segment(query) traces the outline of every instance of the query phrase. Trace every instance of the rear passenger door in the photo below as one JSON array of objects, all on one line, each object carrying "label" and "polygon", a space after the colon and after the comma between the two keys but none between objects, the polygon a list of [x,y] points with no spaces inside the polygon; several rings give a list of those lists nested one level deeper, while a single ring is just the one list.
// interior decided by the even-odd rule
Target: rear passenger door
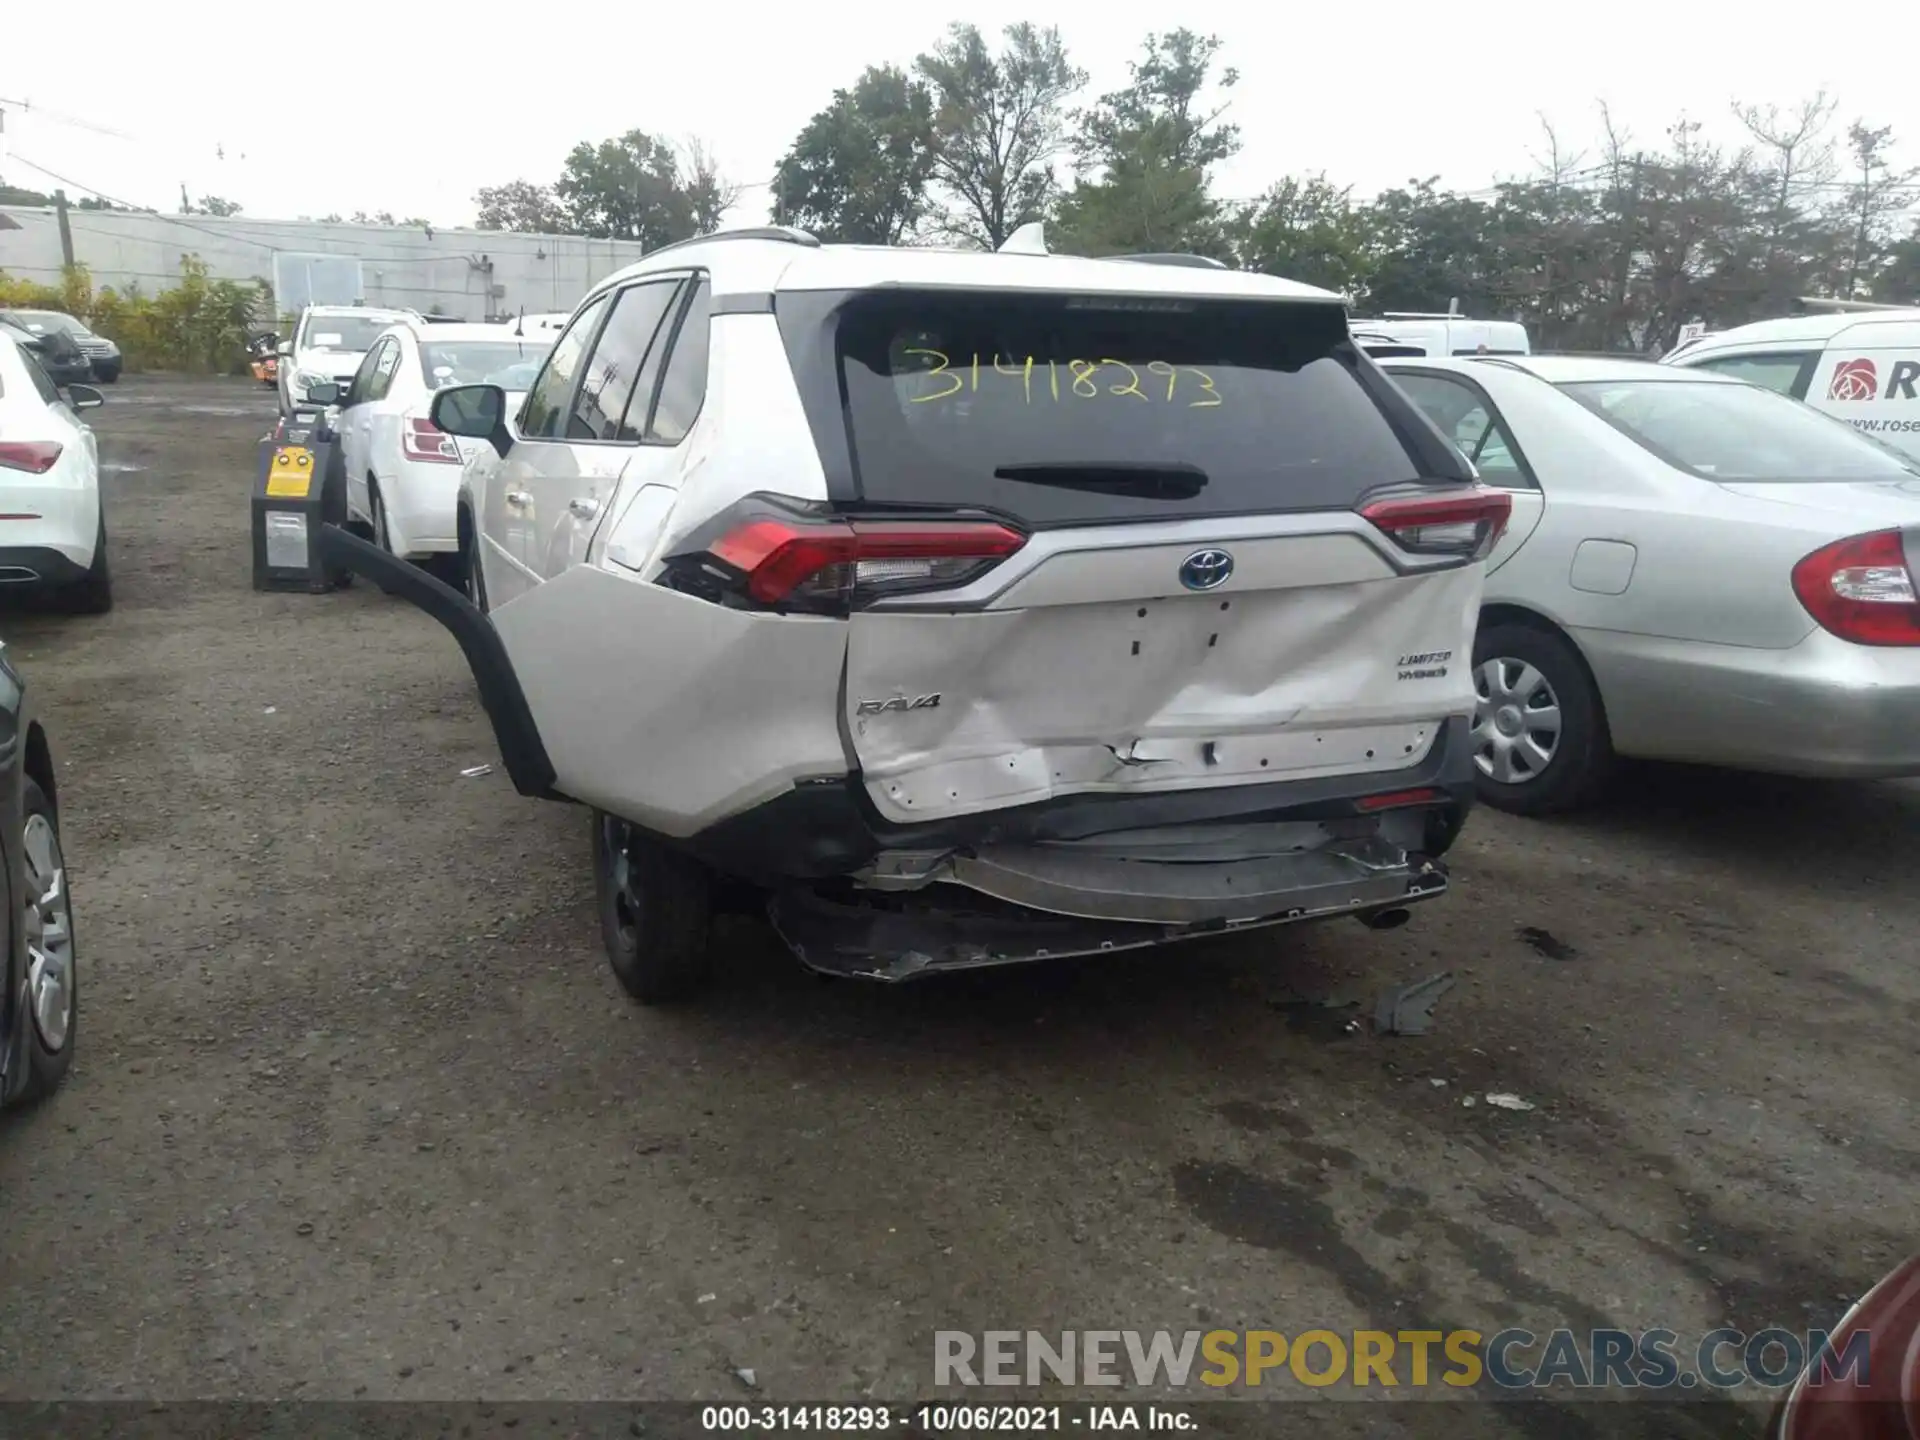
[{"label": "rear passenger door", "polygon": [[529,580],[537,585],[584,559],[590,539],[640,443],[658,382],[664,343],[687,277],[676,275],[648,277],[613,293],[563,408],[555,395],[529,398],[526,427],[509,457],[518,475],[516,490],[522,498],[522,531],[528,547],[524,559]]},{"label": "rear passenger door", "polygon": [[341,404],[341,411],[336,425],[346,478],[349,506],[358,516],[371,518],[368,478],[373,469],[370,422],[373,404],[383,396],[391,381],[398,358],[398,341],[390,335],[380,340],[364,358]]},{"label": "rear passenger door", "polygon": [[1487,560],[1487,573],[1491,575],[1516,553],[1537,526],[1544,510],[1544,493],[1517,440],[1485,391],[1468,377],[1448,372],[1395,368],[1390,371],[1395,382],[1476,467],[1484,484],[1505,490],[1511,497],[1512,509],[1508,527]]}]

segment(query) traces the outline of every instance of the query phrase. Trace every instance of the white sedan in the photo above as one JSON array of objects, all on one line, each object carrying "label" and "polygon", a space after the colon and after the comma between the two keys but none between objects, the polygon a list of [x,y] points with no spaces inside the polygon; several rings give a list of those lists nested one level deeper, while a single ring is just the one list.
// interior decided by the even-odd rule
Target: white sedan
[{"label": "white sedan", "polygon": [[446,558],[439,562],[450,571],[458,571],[457,495],[463,466],[480,442],[459,441],[434,427],[428,415],[435,392],[450,385],[493,384],[512,394],[526,392],[558,333],[535,330],[516,338],[495,325],[415,322],[392,325],[376,340],[339,404],[336,428],[344,470],[349,518],[366,526],[379,546],[404,559]]},{"label": "white sedan", "polygon": [[1920,463],[1794,400],[1735,379],[1641,361],[1536,356],[1474,359],[1382,359],[1383,368],[1492,484],[1512,494],[1511,522],[1491,557],[1473,658],[1478,699],[1473,734],[1480,795],[1494,806],[1527,814],[1566,809],[1596,794],[1615,755],[1706,763],[1793,775],[1874,778],[1920,774]]},{"label": "white sedan", "polygon": [[65,608],[82,613],[103,613],[111,608],[111,588],[96,439],[77,412],[101,406],[104,397],[89,385],[73,384],[63,394],[40,366],[11,340],[0,337],[0,587],[50,589]]}]

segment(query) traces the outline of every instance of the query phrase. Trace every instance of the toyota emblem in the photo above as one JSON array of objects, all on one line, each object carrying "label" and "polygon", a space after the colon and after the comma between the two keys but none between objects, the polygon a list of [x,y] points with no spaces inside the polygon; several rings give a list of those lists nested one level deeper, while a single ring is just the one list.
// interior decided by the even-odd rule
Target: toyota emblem
[{"label": "toyota emblem", "polygon": [[1207,591],[1217,588],[1228,580],[1233,573],[1234,561],[1230,553],[1217,549],[1203,549],[1194,552],[1185,558],[1179,568],[1178,575],[1183,586],[1192,591]]}]

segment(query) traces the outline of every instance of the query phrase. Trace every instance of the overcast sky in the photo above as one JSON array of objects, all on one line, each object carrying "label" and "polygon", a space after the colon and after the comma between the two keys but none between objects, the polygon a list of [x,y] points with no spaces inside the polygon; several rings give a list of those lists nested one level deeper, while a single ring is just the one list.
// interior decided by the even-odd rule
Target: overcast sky
[{"label": "overcast sky", "polygon": [[1543,151],[1542,112],[1571,148],[1593,154],[1601,99],[1634,137],[1653,143],[1682,111],[1732,140],[1731,100],[1789,105],[1823,87],[1840,99],[1837,132],[1853,117],[1894,126],[1902,162],[1920,166],[1920,2],[1894,0],[1818,44],[1782,29],[1814,12],[1713,0],[1620,0],[1563,8],[1501,0],[1303,6],[1251,4],[1189,10],[1122,0],[1095,5],[979,0],[961,9],[849,0],[833,5],[787,3],[461,6],[442,0],[332,0],[310,7],[200,0],[184,9],[99,0],[81,9],[32,2],[11,7],[1,67],[0,99],[33,102],[62,117],[6,110],[0,177],[17,185],[88,190],[170,211],[181,188],[229,197],[261,219],[387,210],[450,225],[472,224],[476,188],[518,177],[551,181],[573,143],[632,130],[705,140],[730,178],[752,183],[733,218],[743,224],[766,220],[768,178],[798,129],[867,63],[908,63],[956,16],[994,32],[1017,17],[1060,26],[1074,60],[1092,74],[1086,97],[1120,86],[1146,32],[1185,22],[1218,34],[1241,77],[1229,113],[1243,127],[1245,150],[1215,174],[1218,194],[1251,197],[1280,175],[1321,170],[1365,196],[1420,175],[1469,191],[1526,171]]}]

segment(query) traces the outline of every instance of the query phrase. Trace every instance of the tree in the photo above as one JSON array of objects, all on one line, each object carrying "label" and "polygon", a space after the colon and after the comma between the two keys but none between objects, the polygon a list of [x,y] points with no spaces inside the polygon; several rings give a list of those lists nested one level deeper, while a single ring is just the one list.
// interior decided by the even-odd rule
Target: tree
[{"label": "tree", "polygon": [[1904,188],[1920,171],[1895,169],[1891,163],[1892,127],[1870,127],[1858,119],[1847,128],[1851,178],[1841,212],[1845,218],[1847,238],[1829,283],[1844,298],[1855,298],[1872,288],[1874,278],[1890,247],[1892,222],[1905,208]]},{"label": "tree", "polygon": [[898,244],[909,236],[924,217],[935,163],[933,101],[929,85],[895,66],[869,66],[850,89],[836,90],[829,106],[811,117],[781,162],[774,179],[773,220],[812,231],[825,240],[843,243]]},{"label": "tree", "polygon": [[695,234],[712,234],[720,229],[727,214],[739,200],[744,187],[725,178],[709,148],[698,137],[689,137],[682,144],[677,164],[679,183],[687,198]]},{"label": "tree", "polygon": [[180,214],[220,217],[228,217],[240,214],[243,208],[239,203],[216,196],[204,196],[197,202],[190,201],[184,184],[181,188],[181,203]]},{"label": "tree", "polygon": [[594,145],[583,141],[569,153],[554,191],[564,217],[566,232],[596,237],[637,240],[650,249],[691,237],[694,232],[690,206],[678,186],[678,159],[671,144],[636,130]]},{"label": "tree", "polygon": [[1350,188],[1334,186],[1322,173],[1302,178],[1290,177],[1275,185],[1231,221],[1229,228],[1233,257],[1239,266],[1358,297],[1363,295],[1370,281],[1369,219],[1365,211],[1353,204]]},{"label": "tree", "polygon": [[933,94],[933,178],[949,205],[945,228],[956,237],[996,250],[1020,225],[1041,216],[1055,187],[1052,163],[1063,146],[1066,125],[1065,102],[1085,84],[1085,73],[1071,66],[1057,27],[1043,29],[1024,21],[1006,27],[1004,51],[994,56],[976,26],[955,21],[942,41],[916,61],[916,70]]},{"label": "tree", "polygon": [[[1208,108],[1201,102],[1221,42],[1183,28],[1164,36],[1148,35],[1143,59],[1130,64],[1131,83],[1072,116],[1077,129],[1070,142],[1080,174],[1072,190],[1060,199],[1055,217],[1061,245],[1089,255],[1179,250],[1221,256],[1230,250],[1221,226],[1221,212],[1208,187],[1208,167],[1238,152],[1238,128],[1219,122],[1225,105]],[[1222,90],[1236,84],[1238,73],[1228,67],[1216,81]]]},{"label": "tree", "polygon": [[481,188],[473,197],[478,210],[477,224],[479,229],[537,233],[556,233],[563,229],[564,221],[552,187],[517,178],[498,186]]}]

